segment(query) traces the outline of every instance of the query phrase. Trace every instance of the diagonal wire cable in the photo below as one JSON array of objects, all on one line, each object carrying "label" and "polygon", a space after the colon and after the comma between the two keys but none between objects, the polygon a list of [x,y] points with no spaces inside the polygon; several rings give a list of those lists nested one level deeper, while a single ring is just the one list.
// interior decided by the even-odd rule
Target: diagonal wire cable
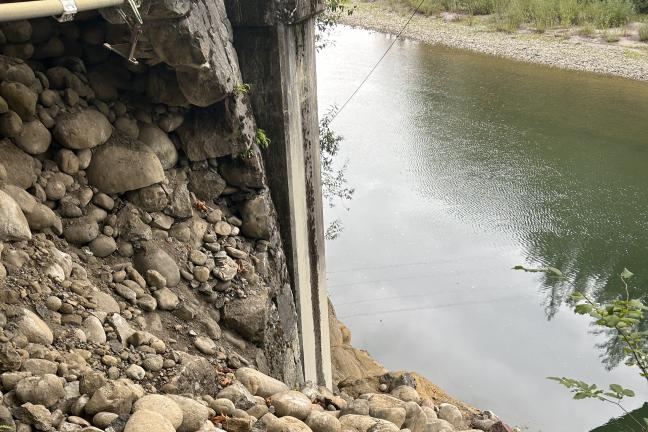
[{"label": "diagonal wire cable", "polygon": [[387,55],[403,33],[423,4],[425,0],[421,0],[420,2],[409,18],[401,29],[396,35],[394,39],[380,58],[376,63],[358,86],[346,100],[342,105],[332,116],[330,120],[331,124],[359,91],[362,87],[368,80],[383,60]]}]

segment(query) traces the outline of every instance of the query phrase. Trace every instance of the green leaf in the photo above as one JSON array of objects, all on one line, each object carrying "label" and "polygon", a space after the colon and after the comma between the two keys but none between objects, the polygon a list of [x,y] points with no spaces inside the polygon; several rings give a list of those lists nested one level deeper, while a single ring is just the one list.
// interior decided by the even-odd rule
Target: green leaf
[{"label": "green leaf", "polygon": [[617,384],[610,384],[609,387],[613,392],[618,393],[622,393],[624,389],[623,388],[621,385]]},{"label": "green leaf", "polygon": [[632,390],[628,389],[624,389],[623,392],[624,395],[629,397],[633,397],[635,396],[635,392]]},{"label": "green leaf", "polygon": [[634,274],[626,268],[624,268],[620,275],[622,279],[628,279],[635,275]]},{"label": "green leaf", "polygon": [[581,400],[587,398],[588,396],[588,394],[583,392],[579,392],[574,395],[573,399],[577,400]]},{"label": "green leaf", "polygon": [[576,302],[584,300],[584,296],[582,293],[578,292],[573,292],[570,296],[572,300]]}]

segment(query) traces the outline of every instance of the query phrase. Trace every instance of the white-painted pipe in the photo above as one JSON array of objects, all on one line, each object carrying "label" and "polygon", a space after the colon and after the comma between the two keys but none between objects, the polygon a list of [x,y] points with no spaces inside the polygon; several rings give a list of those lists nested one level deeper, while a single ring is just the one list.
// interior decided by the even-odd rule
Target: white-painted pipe
[{"label": "white-painted pipe", "polygon": [[[36,0],[32,1],[24,1],[12,3],[4,3],[0,4],[0,22],[21,20],[52,16],[58,17],[64,13],[63,3],[59,0]],[[77,11],[79,12],[115,6],[122,4],[125,0],[76,0]]]}]

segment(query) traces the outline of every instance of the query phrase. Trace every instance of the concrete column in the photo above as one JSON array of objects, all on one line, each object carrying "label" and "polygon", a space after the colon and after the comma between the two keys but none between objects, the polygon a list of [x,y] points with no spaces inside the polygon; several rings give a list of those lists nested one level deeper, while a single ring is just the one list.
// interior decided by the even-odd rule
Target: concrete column
[{"label": "concrete column", "polygon": [[331,387],[332,380],[325,266],[324,233],[320,169],[315,52],[314,15],[323,8],[320,0],[293,0],[291,7],[276,10],[276,2],[253,0],[227,0],[228,15],[234,26],[235,44],[244,81],[251,86],[250,96],[258,126],[266,131],[272,142],[264,157],[271,194],[279,216],[279,222],[300,317],[300,329],[305,379]]}]

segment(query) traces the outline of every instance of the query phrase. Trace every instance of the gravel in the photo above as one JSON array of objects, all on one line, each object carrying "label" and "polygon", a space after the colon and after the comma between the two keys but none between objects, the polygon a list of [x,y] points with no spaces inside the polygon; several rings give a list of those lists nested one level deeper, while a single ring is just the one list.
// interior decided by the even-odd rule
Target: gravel
[{"label": "gravel", "polygon": [[[601,43],[577,36],[562,38],[548,35],[525,33],[511,33],[496,32],[481,24],[470,26],[461,23],[447,22],[440,17],[416,15],[403,33],[403,37],[431,44],[436,44],[532,63],[540,64],[563,69],[584,71],[639,80],[648,81],[648,45],[638,43],[631,46],[616,45]],[[400,31],[409,17],[388,9],[378,4],[374,4],[369,7],[358,7],[352,15],[343,15],[339,21],[343,24],[394,34]]]}]

